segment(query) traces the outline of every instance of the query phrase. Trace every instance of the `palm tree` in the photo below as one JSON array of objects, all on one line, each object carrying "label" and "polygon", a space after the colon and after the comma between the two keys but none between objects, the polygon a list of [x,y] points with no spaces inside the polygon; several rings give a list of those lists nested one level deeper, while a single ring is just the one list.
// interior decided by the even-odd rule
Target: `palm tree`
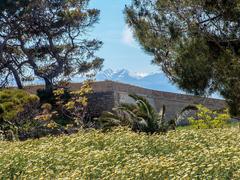
[{"label": "palm tree", "polygon": [[103,129],[107,129],[113,126],[117,126],[119,125],[126,126],[130,126],[130,127],[133,131],[140,132],[144,132],[152,134],[154,133],[167,132],[171,127],[171,129],[175,129],[177,121],[182,113],[189,110],[196,110],[196,106],[192,105],[186,107],[177,115],[175,119],[167,121],[165,117],[166,108],[164,104],[160,112],[156,112],[156,111],[151,105],[145,97],[139,96],[135,94],[128,95],[135,100],[135,104],[122,104],[118,107],[113,109],[113,112],[104,112],[100,118],[98,118]]}]

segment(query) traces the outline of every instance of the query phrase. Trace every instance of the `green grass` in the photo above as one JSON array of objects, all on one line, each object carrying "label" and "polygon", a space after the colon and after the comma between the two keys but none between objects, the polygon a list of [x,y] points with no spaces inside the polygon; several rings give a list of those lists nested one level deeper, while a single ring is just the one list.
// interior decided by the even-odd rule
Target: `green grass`
[{"label": "green grass", "polygon": [[38,140],[30,140],[23,142],[0,142],[0,179],[67,179],[148,179],[240,179],[240,129],[237,127],[229,127],[231,128],[206,130],[195,130],[183,129],[171,132],[166,135],[155,135],[149,136],[145,134],[137,134],[125,129],[117,129],[111,132],[105,134],[97,131],[90,131],[86,132],[82,131],[75,135],[58,137],[49,137]]}]

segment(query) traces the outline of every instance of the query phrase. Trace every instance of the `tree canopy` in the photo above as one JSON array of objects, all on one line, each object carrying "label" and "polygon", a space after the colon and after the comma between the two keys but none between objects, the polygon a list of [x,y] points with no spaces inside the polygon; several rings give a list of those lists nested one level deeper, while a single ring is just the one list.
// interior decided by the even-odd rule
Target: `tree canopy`
[{"label": "tree canopy", "polygon": [[227,101],[230,106],[232,115],[240,115],[240,51],[240,1],[236,0],[143,0],[132,0],[132,4],[125,9],[126,19],[127,23],[133,29],[135,36],[145,51],[154,57],[153,63],[158,64],[173,83],[185,91],[197,95],[209,95],[215,92],[219,92]]},{"label": "tree canopy", "polygon": [[90,29],[98,22],[100,11],[96,9],[92,9],[88,8],[89,0],[36,0],[32,1],[3,1],[8,3],[2,4],[2,10],[0,13],[0,54],[1,58],[0,65],[0,74],[2,86],[9,82],[9,77],[13,77],[21,89],[23,80],[29,80],[37,76],[45,81],[46,88],[51,89],[55,81],[64,78],[70,78],[77,74],[82,74],[92,72],[101,68],[103,59],[95,56],[95,52],[101,47],[102,42],[95,39],[88,39],[86,35]]}]

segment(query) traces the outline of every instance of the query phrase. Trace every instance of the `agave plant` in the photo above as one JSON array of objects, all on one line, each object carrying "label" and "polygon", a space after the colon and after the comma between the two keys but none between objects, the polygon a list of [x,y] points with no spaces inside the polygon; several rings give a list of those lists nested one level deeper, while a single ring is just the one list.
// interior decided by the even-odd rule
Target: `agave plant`
[{"label": "agave plant", "polygon": [[156,112],[156,111],[151,105],[146,98],[133,94],[132,95],[128,95],[135,100],[135,104],[121,104],[118,108],[114,108],[112,112],[104,112],[100,118],[98,118],[103,129],[107,129],[113,126],[117,126],[119,125],[126,126],[130,126],[133,131],[144,132],[152,134],[153,133],[167,132],[170,129],[175,129],[177,121],[178,121],[184,112],[191,110],[196,110],[196,106],[192,105],[186,107],[178,113],[175,119],[171,120],[166,120],[165,116],[166,108],[164,104],[160,112]]}]

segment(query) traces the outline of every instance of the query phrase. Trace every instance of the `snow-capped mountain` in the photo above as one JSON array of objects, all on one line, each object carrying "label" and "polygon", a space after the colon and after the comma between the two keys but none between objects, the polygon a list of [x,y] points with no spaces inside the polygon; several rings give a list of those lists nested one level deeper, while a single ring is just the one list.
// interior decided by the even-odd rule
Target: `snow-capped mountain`
[{"label": "snow-capped mountain", "polygon": [[[161,91],[177,93],[185,94],[184,92],[180,90],[175,86],[171,84],[164,74],[160,72],[158,73],[151,73],[149,74],[140,72],[132,73],[125,69],[120,69],[122,70],[115,71],[111,69],[107,69],[105,70],[100,72],[95,76],[95,80],[98,81],[110,80],[138,86],[145,88],[150,89]],[[72,82],[77,83],[84,81],[87,78],[85,78],[81,76],[77,76],[73,78],[72,77]],[[222,99],[222,98],[217,92],[210,97],[215,98]],[[44,84],[44,80],[35,80],[33,84]]]},{"label": "snow-capped mountain", "polygon": [[[172,85],[163,73],[151,73],[149,74],[140,72],[132,73],[125,69],[115,71],[111,69],[107,69],[105,70],[100,72],[95,76],[95,80],[98,81],[110,80],[138,86],[145,88],[150,89],[161,91],[177,93],[185,94],[184,92],[179,90],[176,86]],[[77,76],[71,79],[72,82],[77,83],[84,81],[87,78],[85,78],[81,76]],[[44,84],[43,80],[38,79],[33,82],[33,84]],[[222,99],[222,98],[217,92],[210,97],[215,98]]]},{"label": "snow-capped mountain", "polygon": [[[122,70],[115,71],[111,69],[106,69],[106,70],[99,72],[95,77],[97,81],[101,81],[108,80],[120,82],[134,85],[150,89],[171,92],[180,93],[181,91],[171,84],[168,79],[167,79],[163,73],[152,73],[148,74],[139,72],[136,73],[132,73],[125,69],[120,69]],[[83,78],[78,77],[74,77],[76,78],[73,78],[73,82],[79,82],[83,80]]]}]

